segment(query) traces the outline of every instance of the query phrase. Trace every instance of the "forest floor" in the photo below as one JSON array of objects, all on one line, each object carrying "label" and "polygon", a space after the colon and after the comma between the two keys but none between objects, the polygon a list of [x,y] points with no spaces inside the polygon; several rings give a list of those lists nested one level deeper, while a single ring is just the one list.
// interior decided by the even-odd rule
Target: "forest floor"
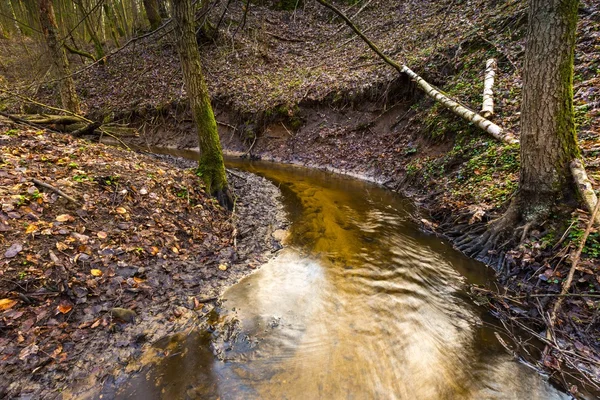
[{"label": "forest floor", "polygon": [[[264,263],[281,247],[271,233],[285,227],[284,214],[278,199],[279,190],[265,179],[238,171],[227,176],[237,198],[233,215],[223,209],[203,191],[200,181],[189,164],[175,165],[166,158],[160,159],[45,131],[25,129],[0,120],[0,204],[0,235],[3,247],[0,263],[0,398],[50,398],[68,387],[77,398],[77,386],[100,393],[103,384],[113,382],[131,357],[141,354],[145,347],[170,333],[180,331],[202,319],[213,307],[221,291]],[[62,192],[43,186],[40,182],[48,184]]]},{"label": "forest floor", "polygon": [[[495,219],[503,213],[518,183],[519,149],[495,141],[422,95],[408,80],[384,64],[330,12],[312,1],[291,12],[251,4],[244,27],[238,30],[243,14],[242,2],[231,2],[216,39],[201,41],[203,65],[225,148],[261,158],[329,169],[374,180],[415,199],[423,209],[423,227],[442,235]],[[387,55],[402,61],[427,80],[475,111],[481,104],[485,63],[491,56],[498,60],[495,90],[495,122],[518,137],[524,49],[527,17],[526,1],[402,1],[366,0],[342,8]],[[72,57],[78,91],[88,118],[129,124],[137,129],[140,137],[129,140],[138,145],[193,147],[197,146],[175,50],[167,29],[119,50],[105,65],[88,68]],[[501,298],[491,302],[491,307],[518,330],[524,326],[544,340],[546,336],[546,314],[557,297],[541,295],[559,293],[570,264],[570,255],[578,245],[589,216],[579,209],[567,218],[556,218],[534,230],[523,243],[501,252],[499,276]],[[538,365],[549,370],[568,389],[577,390],[562,378],[566,369],[576,369],[600,383],[600,301],[579,295],[600,293],[600,234],[595,228],[587,241],[572,290],[577,295],[566,299],[556,325],[559,351],[550,352]],[[596,189],[600,188],[600,4],[591,0],[581,1],[575,64],[575,107],[579,141],[590,179]],[[46,67],[37,57],[24,58],[16,45],[5,44],[0,50],[4,65],[0,85],[56,105],[55,83],[47,82]],[[7,98],[0,107],[9,111],[40,112],[41,107]],[[511,347],[521,354],[525,353],[517,333]],[[212,11],[213,20],[220,20],[223,3]],[[36,70],[40,78],[34,84],[24,78]],[[567,353],[577,354],[577,361],[568,360]]]}]

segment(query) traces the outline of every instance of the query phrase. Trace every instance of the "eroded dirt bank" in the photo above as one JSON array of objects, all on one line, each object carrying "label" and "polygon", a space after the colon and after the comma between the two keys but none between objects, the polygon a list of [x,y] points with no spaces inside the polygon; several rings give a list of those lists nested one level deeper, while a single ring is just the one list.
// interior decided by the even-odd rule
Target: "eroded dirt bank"
[{"label": "eroded dirt bank", "polygon": [[[278,199],[279,190],[263,178],[238,171],[231,172],[228,177],[237,198],[234,214],[229,214],[205,194],[189,163],[144,155],[41,131],[27,130],[4,123],[0,126],[1,169],[0,174],[0,234],[2,244],[0,286],[0,367],[0,398],[53,398],[66,389],[77,398],[84,392],[100,393],[101,387],[123,374],[123,367],[157,339],[201,321],[210,310],[222,290],[264,263],[281,247],[271,233],[285,227],[284,215]],[[47,183],[60,192],[41,186],[39,182]]]}]

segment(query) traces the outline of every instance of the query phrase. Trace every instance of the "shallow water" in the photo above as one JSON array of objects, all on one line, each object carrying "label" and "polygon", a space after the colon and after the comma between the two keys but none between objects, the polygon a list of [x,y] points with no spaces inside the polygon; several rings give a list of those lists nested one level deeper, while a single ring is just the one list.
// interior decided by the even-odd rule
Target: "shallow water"
[{"label": "shallow water", "polygon": [[201,329],[164,339],[155,345],[164,356],[122,387],[118,397],[152,399],[198,398],[245,399],[553,399],[570,398],[551,387],[536,371],[514,360],[497,341],[491,318],[466,295],[467,283],[485,284],[493,279],[493,273],[483,265],[465,257],[437,238],[421,233],[408,217],[412,207],[408,201],[373,184],[313,170],[272,164],[231,161],[230,166],[263,175],[281,187],[291,223],[288,247],[269,263],[225,292],[223,305],[211,314],[213,329]]}]

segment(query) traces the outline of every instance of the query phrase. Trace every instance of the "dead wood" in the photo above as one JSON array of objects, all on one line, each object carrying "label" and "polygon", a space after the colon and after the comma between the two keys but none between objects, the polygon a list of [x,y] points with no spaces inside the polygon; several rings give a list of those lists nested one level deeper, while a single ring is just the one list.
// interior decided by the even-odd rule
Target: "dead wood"
[{"label": "dead wood", "polygon": [[341,11],[324,0],[317,0],[319,3],[333,11],[346,22],[346,23],[371,49],[389,65],[395,69],[401,74],[406,74],[429,96],[460,117],[472,123],[495,138],[509,144],[514,144],[519,142],[510,132],[506,132],[497,125],[471,110],[460,104],[432,85],[427,82],[407,66],[398,64],[387,56],[357,28],[349,18]]},{"label": "dead wood", "polygon": [[32,181],[37,185],[43,187],[52,191],[63,197],[69,201],[74,203],[78,205],[80,205],[80,204],[77,200],[70,196],[65,193],[59,189],[47,183],[41,181],[35,178],[32,178]]},{"label": "dead wood", "polygon": [[588,237],[591,231],[596,216],[600,207],[600,202],[597,201],[588,223],[577,250],[572,260],[572,264],[567,278],[563,284],[560,296],[554,305],[550,318],[549,324],[553,327],[556,317],[556,315],[562,304],[567,293],[570,289],[573,280],[574,274],[580,259],[580,257]]}]

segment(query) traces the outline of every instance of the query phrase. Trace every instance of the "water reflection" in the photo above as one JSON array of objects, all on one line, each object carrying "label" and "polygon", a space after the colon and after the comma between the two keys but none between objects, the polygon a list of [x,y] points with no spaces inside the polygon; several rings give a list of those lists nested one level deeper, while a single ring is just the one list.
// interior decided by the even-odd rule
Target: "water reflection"
[{"label": "water reflection", "polygon": [[258,164],[243,166],[280,184],[292,220],[290,246],[275,259],[225,292],[223,309],[218,311],[215,324],[229,324],[237,335],[228,339],[204,329],[187,336],[168,338],[158,345],[171,350],[142,374],[122,388],[120,397],[157,398],[379,399],[551,399],[568,398],[551,387],[534,371],[514,361],[497,342],[491,330],[482,326],[481,312],[464,293],[465,282],[482,283],[491,277],[484,266],[464,257],[436,238],[420,233],[408,218],[409,204],[391,193],[366,183],[297,168]]}]

